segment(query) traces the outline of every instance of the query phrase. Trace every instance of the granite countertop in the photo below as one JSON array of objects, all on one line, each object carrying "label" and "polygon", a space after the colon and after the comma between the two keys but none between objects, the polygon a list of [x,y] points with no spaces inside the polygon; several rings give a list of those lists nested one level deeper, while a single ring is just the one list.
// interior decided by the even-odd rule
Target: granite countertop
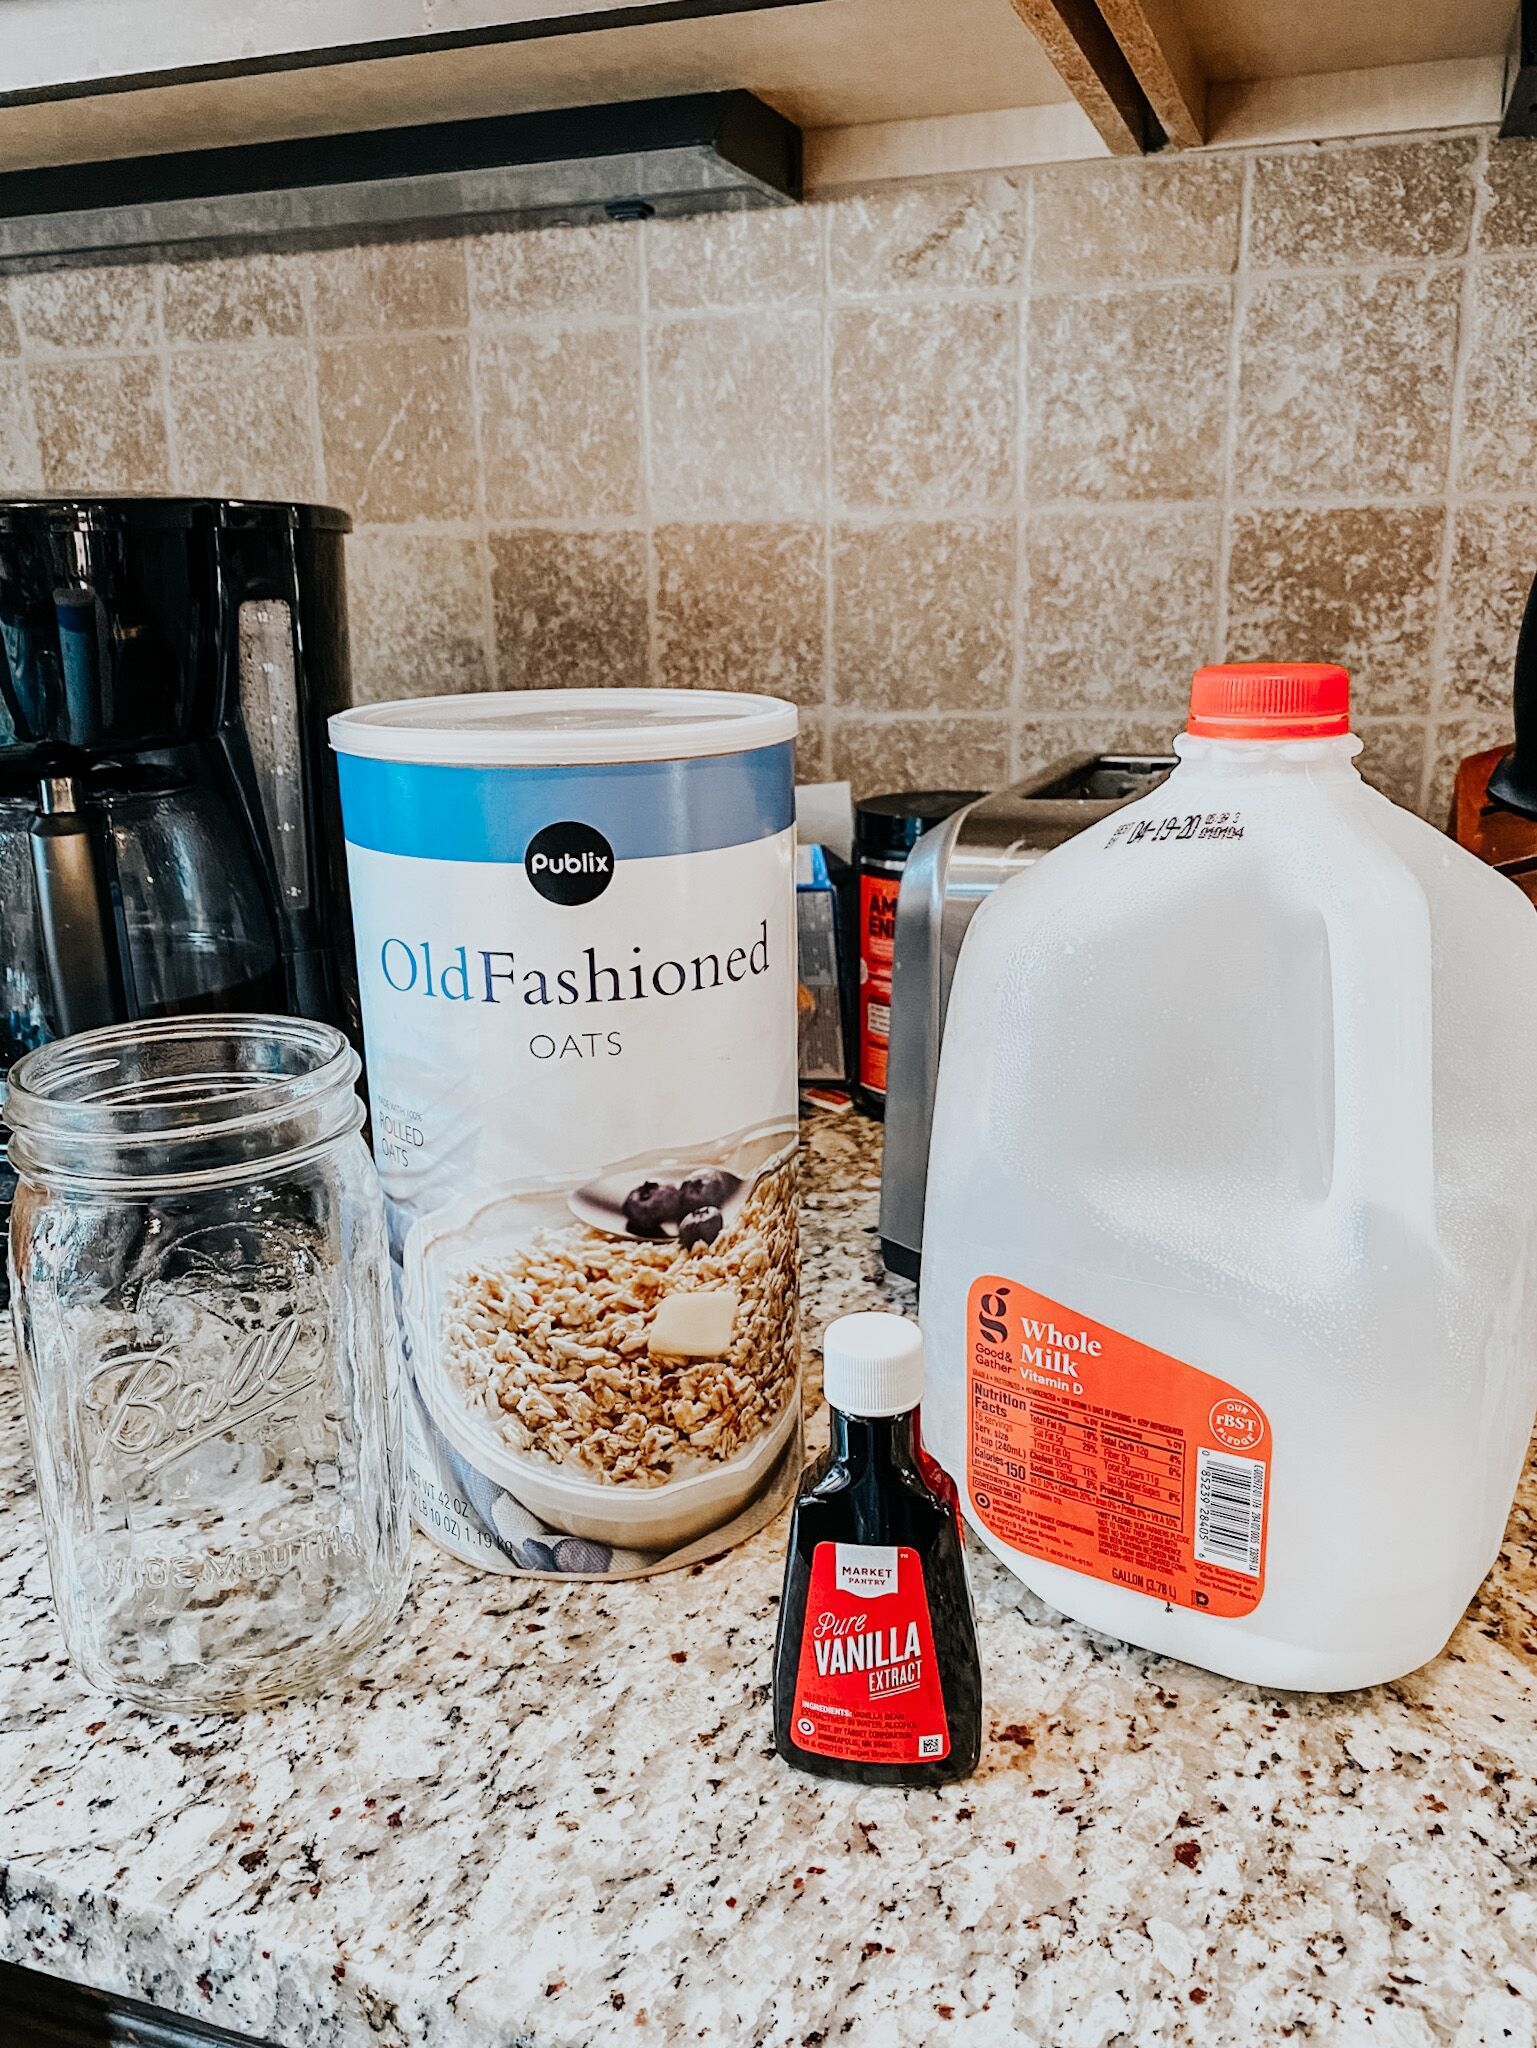
[{"label": "granite countertop", "polygon": [[[7,1366],[0,1494],[2,1956],[295,2048],[591,2048],[607,2043],[875,2044],[1238,2044],[1274,2040],[1531,2048],[1537,2026],[1537,1478],[1529,1467],[1500,1562],[1442,1659],[1403,1683],[1334,1699],[1266,1695],[1061,1624],[986,1555],[971,1553],[988,1695],[983,1763],[973,1781],[926,1795],[830,1785],[791,1773],[771,1753],[766,1684],[781,1571],[782,1522],[715,1564],[633,1585],[554,1585],[478,1576],[420,1540],[407,1612],[367,1673],[311,1702],[238,1718],[155,1718],[84,1693],[65,1669],[54,1625],[12,1371]],[[808,1335],[847,1310],[912,1296],[881,1278],[875,1232],[876,1134],[853,1116],[811,1124],[804,1278]]]}]

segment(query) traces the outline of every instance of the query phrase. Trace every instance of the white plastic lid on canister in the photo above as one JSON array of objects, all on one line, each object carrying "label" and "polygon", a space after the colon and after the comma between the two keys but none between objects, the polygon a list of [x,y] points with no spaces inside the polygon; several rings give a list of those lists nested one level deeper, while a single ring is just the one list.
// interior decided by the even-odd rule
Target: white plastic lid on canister
[{"label": "white plastic lid on canister", "polygon": [[828,1326],[823,1339],[823,1389],[829,1405],[845,1414],[868,1418],[895,1416],[919,1406],[923,1389],[923,1335],[918,1325],[894,1313],[860,1312],[840,1317]]},{"label": "white plastic lid on canister", "polygon": [[457,694],[359,707],[333,715],[329,722],[330,743],[340,753],[410,763],[486,766],[581,766],[684,759],[746,752],[794,740],[799,720],[795,705],[772,697],[722,691],[619,688]]}]

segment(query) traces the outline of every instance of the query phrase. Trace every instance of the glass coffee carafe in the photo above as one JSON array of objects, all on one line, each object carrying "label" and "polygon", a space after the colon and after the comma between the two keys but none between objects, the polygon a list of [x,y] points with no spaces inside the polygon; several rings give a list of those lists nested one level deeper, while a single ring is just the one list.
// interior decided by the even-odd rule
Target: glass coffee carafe
[{"label": "glass coffee carafe", "polygon": [[242,819],[219,779],[206,772],[193,749],[83,765],[71,773],[41,775],[34,795],[0,796],[0,873],[9,885],[0,899],[0,948],[8,989],[0,1063],[7,1065],[31,1045],[113,1021],[185,1011],[280,1008],[285,996],[273,909]]}]

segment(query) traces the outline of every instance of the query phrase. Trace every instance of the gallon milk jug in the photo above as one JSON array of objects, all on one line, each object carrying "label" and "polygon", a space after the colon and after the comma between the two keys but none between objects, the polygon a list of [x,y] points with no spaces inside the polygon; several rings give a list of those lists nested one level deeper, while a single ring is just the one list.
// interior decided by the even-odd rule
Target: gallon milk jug
[{"label": "gallon milk jug", "polygon": [[970,925],[948,1009],[928,1183],[922,1312],[930,1365],[924,1437],[954,1476],[978,1535],[1050,1606],[1108,1634],[1268,1687],[1337,1689],[1395,1678],[1439,1652],[1497,1552],[1537,1405],[1537,1054],[1537,915],[1515,887],[1358,778],[1345,672],[1333,666],[1252,665],[1201,670],[1177,770],[1161,788],[1071,840],[998,890]]}]

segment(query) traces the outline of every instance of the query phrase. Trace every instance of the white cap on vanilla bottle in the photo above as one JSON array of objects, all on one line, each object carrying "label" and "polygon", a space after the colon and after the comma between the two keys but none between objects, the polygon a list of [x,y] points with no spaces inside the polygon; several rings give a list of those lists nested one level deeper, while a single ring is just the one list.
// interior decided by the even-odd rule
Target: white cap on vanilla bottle
[{"label": "white cap on vanilla bottle", "polygon": [[867,1418],[891,1417],[919,1406],[923,1388],[923,1337],[918,1325],[894,1313],[862,1312],[840,1317],[828,1326],[823,1339],[823,1387],[829,1405],[846,1414]]}]

